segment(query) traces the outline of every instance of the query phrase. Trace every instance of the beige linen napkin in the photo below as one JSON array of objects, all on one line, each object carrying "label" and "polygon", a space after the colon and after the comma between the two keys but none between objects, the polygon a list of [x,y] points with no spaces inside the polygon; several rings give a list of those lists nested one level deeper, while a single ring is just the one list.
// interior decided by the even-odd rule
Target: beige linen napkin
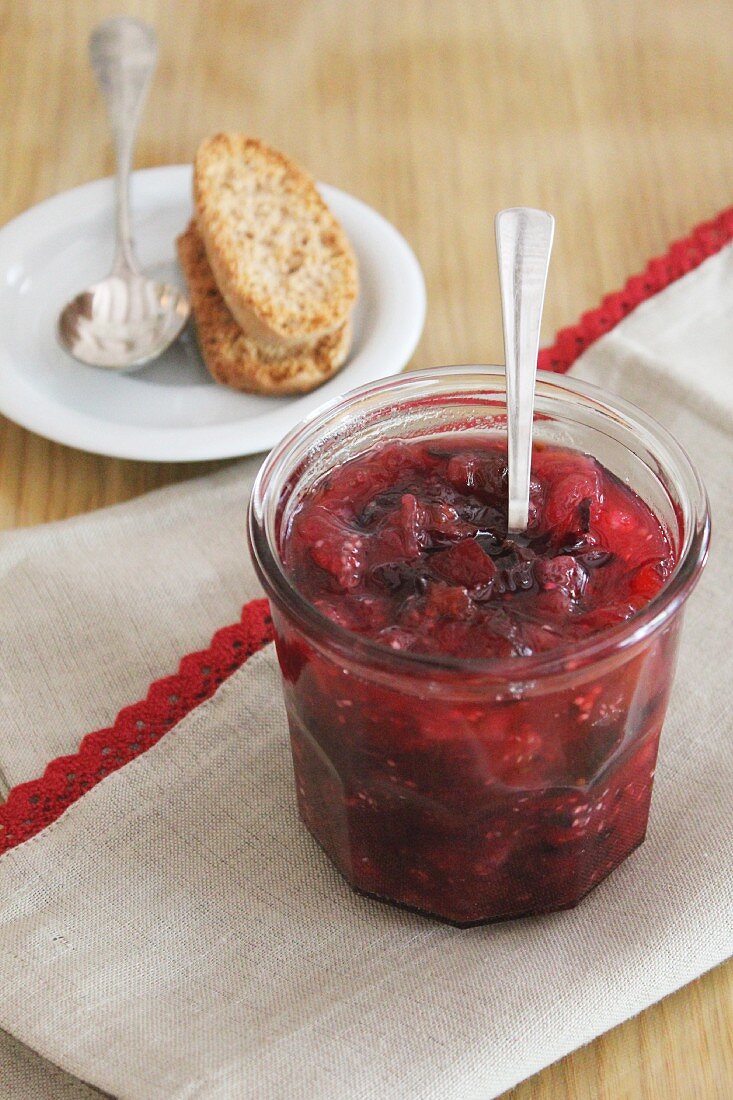
[{"label": "beige linen napkin", "polygon": [[262,594],[249,563],[245,529],[248,494],[261,459],[252,459],[216,474],[148,494],[128,504],[114,506],[80,517],[27,530],[10,531],[0,535],[0,587],[4,630],[0,631],[0,703],[2,707],[0,771],[10,786],[39,776],[50,759],[76,751],[81,734],[111,723],[121,707],[141,699],[152,681],[175,671],[182,656],[207,646],[215,629],[238,620],[243,603]]},{"label": "beige linen napkin", "polygon": [[[358,897],[350,891],[296,820],[286,730],[272,646],[255,656],[153,748],[95,787],[43,833],[0,858],[0,1025],[67,1072],[129,1100],[248,1097],[335,1100],[486,1100],[719,963],[733,952],[733,826],[730,815],[733,610],[727,555],[733,534],[730,482],[733,462],[733,250],[730,246],[636,311],[586,352],[576,370],[646,407],[686,444],[706,481],[713,505],[714,545],[709,568],[688,609],[679,672],[662,743],[647,843],[574,911],[461,931]],[[246,466],[72,523],[11,535],[0,555],[7,635],[17,639],[2,655],[5,702],[0,761],[12,782],[36,773],[47,757],[73,749],[81,732],[112,720],[116,707],[142,694],[150,678],[174,670],[174,653],[197,646],[256,590],[243,548],[243,512],[252,468]],[[0,1045],[11,1066],[32,1057]],[[1,1069],[13,1073],[19,1091],[26,1071]]]}]

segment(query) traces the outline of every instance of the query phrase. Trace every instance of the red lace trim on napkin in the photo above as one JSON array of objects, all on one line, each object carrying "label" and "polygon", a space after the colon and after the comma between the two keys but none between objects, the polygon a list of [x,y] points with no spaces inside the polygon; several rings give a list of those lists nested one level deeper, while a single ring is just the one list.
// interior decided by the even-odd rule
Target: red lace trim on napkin
[{"label": "red lace trim on napkin", "polygon": [[258,599],[244,606],[241,622],[221,629],[215,634],[208,649],[183,657],[177,674],[152,683],[145,699],[122,710],[111,727],[91,733],[83,739],[76,754],[53,760],[41,778],[19,785],[12,789],[5,804],[0,806],[0,854],[33,836],[60,816],[67,807],[104,778],[151,747],[190,711],[214,694],[217,688],[252,655],[273,640],[273,629],[267,599]]},{"label": "red lace trim on napkin", "polygon": [[733,207],[729,207],[713,220],[699,225],[688,236],[673,243],[665,255],[651,260],[643,273],[630,278],[622,290],[607,295],[598,307],[584,314],[578,323],[558,332],[554,345],[539,352],[538,367],[559,373],[565,373],[578,357],[596,340],[614,327],[637,306],[692,270],[733,240]]},{"label": "red lace trim on napkin", "polygon": [[[50,762],[42,777],[15,787],[0,810],[0,854],[37,834],[102,779],[147,750],[190,711],[213,694],[218,687],[252,655],[273,639],[273,628],[266,599],[259,599],[244,606],[241,622],[218,631],[207,650],[184,657],[176,675],[159,680],[150,687],[146,699],[122,710],[112,726],[85,736],[77,753]],[[563,374],[587,348],[641,303],[689,272],[733,240],[733,206],[672,245],[665,256],[651,260],[643,274],[630,278],[622,290],[606,296],[597,308],[584,314],[577,324],[560,331],[553,346],[540,352],[539,367]]]}]

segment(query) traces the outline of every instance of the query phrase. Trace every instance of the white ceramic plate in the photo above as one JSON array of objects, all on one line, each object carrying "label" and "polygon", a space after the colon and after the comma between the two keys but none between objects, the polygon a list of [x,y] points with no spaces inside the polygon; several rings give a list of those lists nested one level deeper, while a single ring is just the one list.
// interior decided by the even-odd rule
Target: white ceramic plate
[{"label": "white ceramic plate", "polygon": [[[323,194],[346,229],[359,260],[361,292],[354,319],[354,343],[348,362],[334,378],[309,395],[292,398],[273,398],[240,394],[213,383],[205,370],[190,330],[158,361],[132,374],[118,374],[84,366],[71,359],[56,343],[55,324],[59,309],[74,293],[108,273],[112,257],[113,223],[113,183],[105,178],[65,192],[30,209],[0,230],[0,412],[25,427],[55,441],[96,453],[132,459],[174,461],[217,459],[266,451],[312,409],[351,388],[400,371],[408,361],[423,330],[426,291],[419,263],[403,237],[381,215],[351,196],[324,184]],[[176,263],[174,239],[185,227],[191,214],[191,166],[169,166],[135,172],[132,183],[133,234],[145,273],[184,285]]]}]

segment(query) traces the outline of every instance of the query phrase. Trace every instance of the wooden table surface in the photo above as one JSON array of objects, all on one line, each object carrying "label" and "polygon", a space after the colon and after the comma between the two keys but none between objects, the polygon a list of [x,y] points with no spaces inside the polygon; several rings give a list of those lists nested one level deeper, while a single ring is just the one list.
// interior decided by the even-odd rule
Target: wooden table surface
[{"label": "wooden table surface", "polygon": [[[731,202],[733,5],[723,0],[257,0],[0,0],[0,224],[57,191],[112,172],[112,160],[103,109],[87,65],[85,39],[96,20],[123,9],[152,21],[161,38],[161,61],[139,137],[138,166],[189,161],[200,138],[218,129],[244,129],[264,137],[306,164],[315,175],[356,194],[392,219],[412,243],[426,273],[429,301],[427,325],[412,365],[503,360],[493,241],[493,213],[506,205],[532,205],[552,210],[558,221],[545,316],[545,340],[666,248],[669,242]],[[508,1093],[512,1100],[725,1100],[733,1095],[733,963],[728,963]],[[211,464],[151,464],[101,458],[50,443],[0,418],[0,526],[28,525],[74,515],[213,468]]]}]

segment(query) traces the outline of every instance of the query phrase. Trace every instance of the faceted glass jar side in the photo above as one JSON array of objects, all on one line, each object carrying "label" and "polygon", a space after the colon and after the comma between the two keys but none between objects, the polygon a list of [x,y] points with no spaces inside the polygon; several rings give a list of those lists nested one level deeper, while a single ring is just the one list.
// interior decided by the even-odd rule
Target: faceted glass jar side
[{"label": "faceted glass jar side", "polygon": [[627,480],[652,505],[669,528],[678,549],[678,569],[662,593],[634,619],[564,651],[497,661],[435,660],[390,652],[326,621],[295,592],[281,569],[279,540],[287,528],[287,514],[324,465],[364,449],[386,433],[429,434],[464,423],[500,432],[503,377],[484,368],[414,375],[349,395],[297,430],[266,462],[253,495],[249,527],[255,562],[271,600],[290,729],[299,810],[305,825],[356,890],[462,925],[572,907],[644,840],[658,743],[672,681],[683,603],[703,565],[709,532],[705,497],[683,452],[642,414],[605,404],[590,387],[540,379],[537,433],[590,451]]},{"label": "faceted glass jar side", "polygon": [[633,653],[606,666],[547,678],[525,696],[519,683],[476,691],[455,673],[449,682],[396,676],[388,685],[316,648],[275,609],[278,656],[282,667],[300,814],[307,827],[348,881],[360,891],[463,925],[573,906],[642,842],[645,835],[659,738],[673,675],[680,616],[650,637]]}]

